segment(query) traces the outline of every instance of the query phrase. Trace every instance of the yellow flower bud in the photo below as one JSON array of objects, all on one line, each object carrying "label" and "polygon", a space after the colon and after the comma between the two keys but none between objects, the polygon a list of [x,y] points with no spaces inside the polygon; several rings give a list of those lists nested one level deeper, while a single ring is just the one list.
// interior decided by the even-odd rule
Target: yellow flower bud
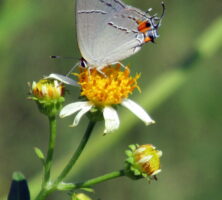
[{"label": "yellow flower bud", "polygon": [[33,96],[29,98],[37,102],[37,104],[40,111],[41,112],[46,115],[50,117],[55,117],[62,107],[62,105],[64,101],[64,85],[55,80],[54,80],[43,79],[38,82],[33,82],[31,88],[31,93]]},{"label": "yellow flower bud", "polygon": [[80,194],[73,194],[72,199],[73,200],[92,200],[92,199],[83,193],[78,193]]},{"label": "yellow flower bud", "polygon": [[46,100],[57,99],[64,95],[64,88],[63,84],[61,84],[56,80],[51,80],[43,79],[38,82],[33,82],[32,87],[32,94],[38,99],[42,99]]},{"label": "yellow flower bud", "polygon": [[142,145],[137,148],[134,153],[134,159],[136,164],[141,171],[149,176],[153,176],[161,172],[160,165],[160,158],[162,155],[162,151],[156,150],[156,149],[153,145],[149,144],[145,144],[147,145]]},{"label": "yellow flower bud", "polygon": [[160,165],[160,158],[162,155],[162,151],[156,150],[156,149],[153,145],[149,144],[138,146],[140,145],[130,145],[130,150],[127,150],[126,153],[128,157],[126,161],[127,165],[126,164],[126,169],[127,175],[131,178],[136,179],[144,177],[149,179],[153,177],[156,178],[156,176],[155,175],[161,172]]}]

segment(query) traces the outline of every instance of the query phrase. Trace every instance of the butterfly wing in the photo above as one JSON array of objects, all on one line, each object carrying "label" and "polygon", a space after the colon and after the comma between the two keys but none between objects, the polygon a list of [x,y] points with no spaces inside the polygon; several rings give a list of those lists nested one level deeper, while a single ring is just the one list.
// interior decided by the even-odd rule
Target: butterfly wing
[{"label": "butterfly wing", "polygon": [[77,35],[79,47],[83,57],[88,62],[90,66],[97,67],[101,67],[111,64],[113,64],[135,53],[139,50],[142,43],[141,42],[143,39],[143,35],[137,29],[138,25],[137,20],[143,20],[147,17],[146,13],[125,4],[119,0],[77,0],[76,10],[77,28]]}]

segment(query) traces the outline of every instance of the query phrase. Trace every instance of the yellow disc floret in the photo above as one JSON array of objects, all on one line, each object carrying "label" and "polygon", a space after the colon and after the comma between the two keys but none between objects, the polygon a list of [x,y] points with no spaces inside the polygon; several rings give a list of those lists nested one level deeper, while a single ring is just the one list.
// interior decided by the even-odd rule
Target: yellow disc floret
[{"label": "yellow disc floret", "polygon": [[136,87],[140,91],[138,84],[137,86],[137,81],[140,76],[138,73],[135,77],[130,76],[130,71],[127,66],[122,72],[119,64],[114,67],[109,66],[104,68],[99,72],[96,68],[90,70],[88,69],[81,69],[80,74],[74,74],[78,76],[79,80],[78,82],[81,87],[81,96],[84,96],[95,105],[101,107],[117,104],[121,103],[123,99],[128,98],[129,94],[131,94]]},{"label": "yellow disc floret", "polygon": [[33,82],[32,87],[32,92],[35,97],[39,99],[57,99],[64,95],[64,87],[63,85],[58,83],[58,81],[54,80],[49,80],[43,79],[38,82]]}]

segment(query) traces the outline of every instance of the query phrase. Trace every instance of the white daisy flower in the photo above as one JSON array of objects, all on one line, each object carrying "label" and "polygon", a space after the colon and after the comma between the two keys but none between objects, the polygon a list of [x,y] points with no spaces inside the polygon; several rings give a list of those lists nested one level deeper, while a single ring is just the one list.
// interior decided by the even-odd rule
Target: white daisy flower
[{"label": "white daisy flower", "polygon": [[78,125],[83,115],[90,111],[94,108],[98,108],[102,112],[105,123],[104,134],[109,133],[114,131],[118,129],[120,125],[120,122],[118,114],[115,108],[117,105],[121,105],[129,110],[133,113],[147,125],[155,123],[152,119],[142,107],[127,97],[131,94],[135,88],[140,90],[137,84],[137,80],[140,76],[131,77],[129,68],[127,67],[122,71],[120,70],[120,66],[116,64],[116,67],[107,67],[103,68],[102,73],[97,71],[96,69],[88,70],[90,69],[81,69],[81,72],[79,74],[75,74],[79,79],[78,83],[67,77],[57,74],[51,74],[48,78],[55,79],[67,84],[81,87],[81,95],[87,100],[83,101],[80,101],[68,104],[62,109],[60,113],[60,117],[63,118],[71,115],[77,113],[72,125],[70,126],[74,127]]}]

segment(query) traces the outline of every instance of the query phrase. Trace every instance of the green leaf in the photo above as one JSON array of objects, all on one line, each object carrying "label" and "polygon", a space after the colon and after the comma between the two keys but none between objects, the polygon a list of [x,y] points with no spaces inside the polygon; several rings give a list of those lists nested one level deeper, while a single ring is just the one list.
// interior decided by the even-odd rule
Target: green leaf
[{"label": "green leaf", "polygon": [[10,190],[8,197],[8,200],[30,200],[30,195],[28,187],[27,182],[23,174],[19,172],[15,172],[14,171],[12,179],[13,178],[11,185]]},{"label": "green leaf", "polygon": [[34,150],[38,158],[42,161],[43,161],[44,164],[45,161],[45,157],[42,151],[40,150],[42,149],[40,149],[36,147],[35,146]]}]

